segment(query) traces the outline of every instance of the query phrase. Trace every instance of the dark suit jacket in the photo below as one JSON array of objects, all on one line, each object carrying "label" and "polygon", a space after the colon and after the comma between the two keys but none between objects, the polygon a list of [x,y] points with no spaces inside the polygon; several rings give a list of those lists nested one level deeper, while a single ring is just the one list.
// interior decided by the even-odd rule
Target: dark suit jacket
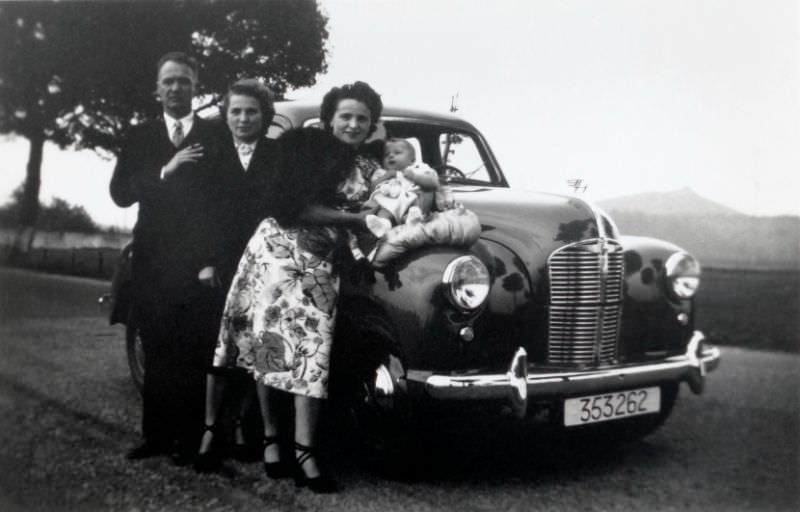
[{"label": "dark suit jacket", "polygon": [[276,203],[273,183],[275,163],[277,156],[277,145],[274,140],[263,138],[259,140],[246,171],[242,166],[230,132],[226,130],[210,153],[206,163],[211,168],[209,172],[214,176],[215,187],[214,213],[217,244],[214,257],[217,262],[223,286],[226,290],[234,274],[240,258],[248,242],[261,220],[273,214],[273,208]]},{"label": "dark suit jacket", "polygon": [[174,304],[191,302],[206,292],[197,279],[197,274],[203,267],[216,264],[215,230],[209,227],[215,222],[209,204],[213,197],[215,184],[210,168],[202,163],[184,164],[172,175],[163,180],[159,179],[161,169],[179,149],[195,143],[211,148],[221,136],[220,124],[195,117],[194,125],[179,148],[175,148],[170,140],[163,120],[156,120],[132,129],[119,157],[110,184],[111,197],[118,206],[126,207],[139,202],[139,212],[135,228],[132,267],[135,300],[164,301]]}]

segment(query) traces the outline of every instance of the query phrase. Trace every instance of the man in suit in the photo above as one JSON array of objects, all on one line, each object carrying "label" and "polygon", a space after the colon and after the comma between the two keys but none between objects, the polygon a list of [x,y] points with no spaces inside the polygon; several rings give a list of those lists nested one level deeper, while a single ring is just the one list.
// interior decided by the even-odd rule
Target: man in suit
[{"label": "man in suit", "polygon": [[122,208],[139,203],[138,219],[135,227],[132,263],[133,300],[131,321],[139,328],[145,357],[142,417],[143,442],[126,454],[130,460],[170,453],[176,463],[187,463],[201,435],[204,376],[214,347],[209,342],[217,331],[225,292],[219,285],[217,262],[220,254],[212,210],[214,182],[211,166],[203,164],[204,152],[220,135],[218,124],[196,117],[190,108],[198,80],[196,60],[183,53],[171,52],[161,57],[157,67],[157,97],[163,108],[162,118],[132,128],[117,162],[110,184],[111,199]]}]

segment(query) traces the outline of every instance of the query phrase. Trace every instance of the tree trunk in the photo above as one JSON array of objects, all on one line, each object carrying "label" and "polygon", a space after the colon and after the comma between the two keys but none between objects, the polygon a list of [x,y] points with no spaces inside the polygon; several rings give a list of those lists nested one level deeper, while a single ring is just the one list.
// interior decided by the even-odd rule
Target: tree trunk
[{"label": "tree trunk", "polygon": [[29,157],[26,169],[26,177],[21,201],[18,221],[19,225],[15,238],[14,244],[9,255],[9,260],[13,262],[24,261],[30,252],[32,246],[40,210],[39,195],[41,183],[41,168],[45,138],[42,132],[29,138],[30,144]]}]

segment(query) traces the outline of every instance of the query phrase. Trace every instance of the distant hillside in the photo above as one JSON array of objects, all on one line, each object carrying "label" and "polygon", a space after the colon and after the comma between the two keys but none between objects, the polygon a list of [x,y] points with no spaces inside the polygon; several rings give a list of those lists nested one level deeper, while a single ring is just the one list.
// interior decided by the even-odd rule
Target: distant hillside
[{"label": "distant hillside", "polygon": [[701,196],[689,188],[684,188],[678,190],[663,192],[651,192],[621,197],[597,202],[608,211],[644,212],[651,214],[663,214],[667,215],[684,214],[709,215],[732,215],[741,216],[745,214]]},{"label": "distant hillside", "polygon": [[699,259],[703,265],[724,268],[767,269],[800,269],[800,217],[793,216],[761,217],[748,216],[702,197],[688,189],[662,193],[649,193],[598,202],[613,218],[623,234],[650,236],[670,241],[689,251]]}]

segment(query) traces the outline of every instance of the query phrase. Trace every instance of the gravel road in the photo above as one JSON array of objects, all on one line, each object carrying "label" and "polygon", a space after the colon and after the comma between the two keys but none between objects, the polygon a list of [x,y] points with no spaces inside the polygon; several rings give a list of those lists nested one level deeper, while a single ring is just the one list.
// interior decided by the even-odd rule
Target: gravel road
[{"label": "gravel road", "polygon": [[698,397],[683,389],[674,413],[665,426],[642,442],[610,450],[589,450],[584,447],[556,445],[530,430],[492,428],[475,433],[456,429],[420,467],[425,469],[415,481],[394,481],[375,476],[355,464],[333,434],[332,466],[344,490],[334,496],[318,496],[295,488],[289,481],[272,482],[263,478],[258,464],[228,463],[224,474],[197,475],[189,468],[174,467],[166,457],[131,463],[122,454],[138,440],[139,399],[128,377],[120,327],[109,326],[95,299],[108,288],[105,282],[0,269],[0,510],[84,511],[103,510],[139,511],[162,510],[397,511],[630,510],[800,510],[800,392],[800,356],[724,348],[722,366],[711,375],[705,395]]}]

